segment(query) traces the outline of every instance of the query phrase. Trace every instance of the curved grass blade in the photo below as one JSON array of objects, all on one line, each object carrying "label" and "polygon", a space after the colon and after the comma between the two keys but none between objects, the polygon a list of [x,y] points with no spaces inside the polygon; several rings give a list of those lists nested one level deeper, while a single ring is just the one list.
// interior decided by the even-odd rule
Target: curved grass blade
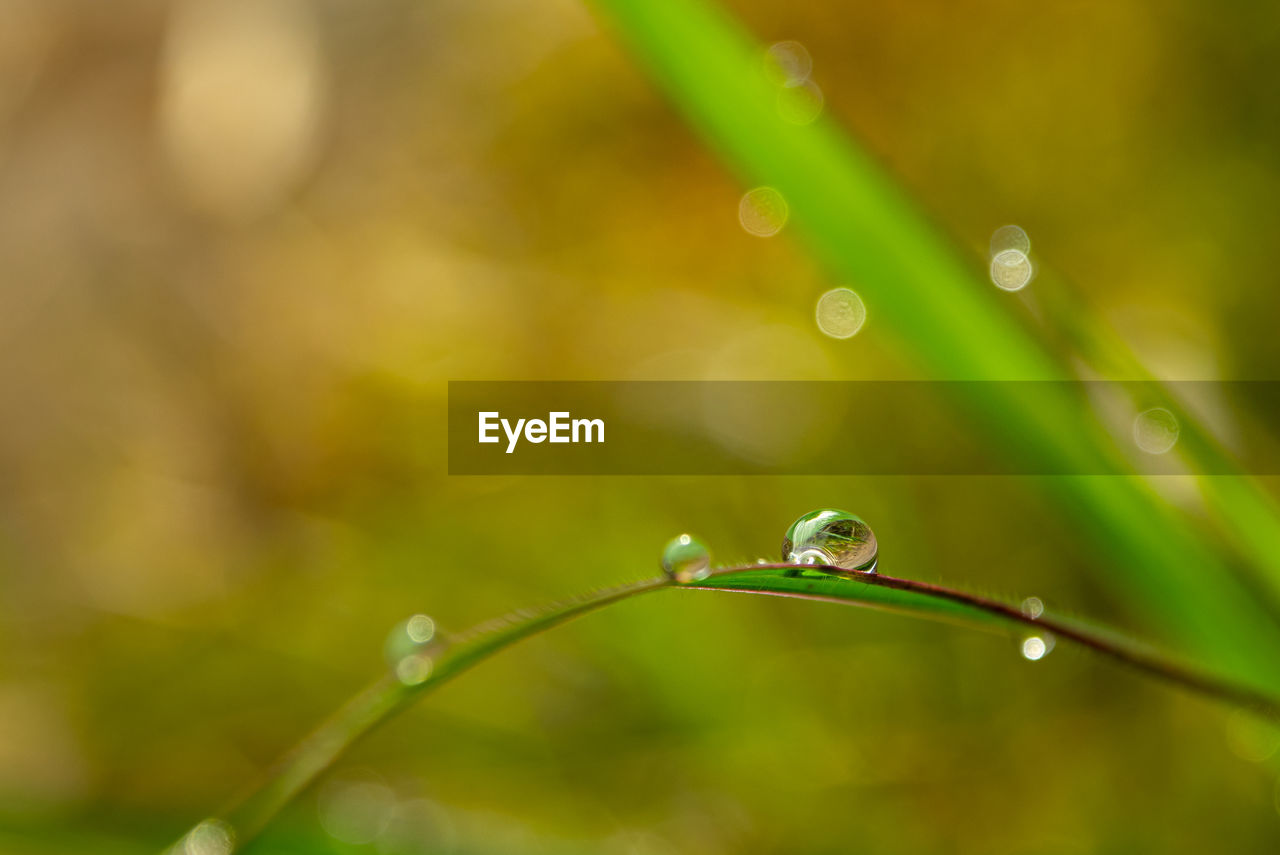
[{"label": "curved grass blade", "polygon": [[669,586],[669,579],[658,577],[602,590],[535,609],[521,610],[476,626],[448,641],[441,651],[427,651],[429,673],[418,682],[407,685],[390,672],[366,687],[267,771],[262,778],[221,815],[234,829],[241,843],[256,836],[274,816],[360,738],[410,705],[413,701],[516,642],[614,602]]},{"label": "curved grass blade", "polygon": [[[682,585],[662,576],[612,588],[535,609],[519,611],[479,625],[455,637],[441,647],[418,654],[430,668],[419,681],[408,685],[390,673],[371,683],[289,752],[237,801],[219,815],[233,831],[236,848],[256,837],[287,804],[297,797],[358,740],[408,707],[412,702],[519,641],[607,605],[665,588],[744,592],[885,609],[920,617],[991,628],[1027,626],[1069,639],[1120,662],[1190,690],[1280,719],[1280,702],[1265,693],[1189,667],[1174,658],[1128,640],[1119,633],[1101,631],[1059,618],[1031,618],[1009,604],[941,586],[875,574],[849,573],[833,567],[784,564],[759,564],[715,569],[705,580]],[[184,853],[184,837],[167,852]]]},{"label": "curved grass blade", "polygon": [[753,570],[729,569],[715,572],[705,581],[684,587],[759,594],[872,607],[975,626],[1025,627],[1030,630],[1069,639],[1100,654],[1168,682],[1217,699],[1248,708],[1268,717],[1280,719],[1280,701],[1251,687],[1217,677],[1119,633],[1059,616],[1025,614],[1020,608],[1001,601],[934,584],[871,573],[846,572],[834,567],[811,567],[797,568],[787,565],[761,565]]}]

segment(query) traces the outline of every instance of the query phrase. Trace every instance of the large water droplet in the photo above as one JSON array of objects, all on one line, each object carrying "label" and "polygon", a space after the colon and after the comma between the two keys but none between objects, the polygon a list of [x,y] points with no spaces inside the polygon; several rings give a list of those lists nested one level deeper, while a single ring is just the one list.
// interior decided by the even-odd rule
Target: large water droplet
[{"label": "large water droplet", "polygon": [[699,540],[687,534],[683,534],[666,543],[662,555],[662,568],[668,577],[682,584],[703,580],[710,574],[711,564],[711,555],[709,549]]},{"label": "large water droplet", "polygon": [[805,514],[796,520],[787,531],[782,546],[783,561],[800,564],[823,564],[866,573],[875,573],[878,549],[875,535],[867,524],[855,515],[837,509],[820,509]]}]

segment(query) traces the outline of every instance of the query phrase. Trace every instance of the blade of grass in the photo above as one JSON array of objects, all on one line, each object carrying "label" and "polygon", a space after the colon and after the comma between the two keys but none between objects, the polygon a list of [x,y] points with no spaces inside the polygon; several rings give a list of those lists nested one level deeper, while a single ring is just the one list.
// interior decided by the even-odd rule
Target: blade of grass
[{"label": "blade of grass", "polygon": [[[1065,379],[1069,374],[997,301],[994,288],[984,282],[872,160],[829,122],[821,120],[806,126],[790,125],[777,114],[775,92],[761,72],[762,48],[738,24],[709,3],[692,0],[592,0],[594,4],[692,124],[748,183],[769,185],[782,192],[813,253],[841,279],[854,282],[879,317],[896,330],[925,369],[940,377],[959,379]],[[1168,644],[1178,646],[1236,677],[1280,688],[1280,627],[1236,580],[1213,548],[1195,534],[1141,480],[1115,477],[1062,477],[1045,483],[1079,518],[1108,560],[1095,566]],[[1130,471],[1116,456],[1113,439],[1105,436],[1085,408],[1032,409],[993,386],[968,403],[1002,448],[1050,462],[1061,471],[1099,471],[1099,460],[1118,473]]]},{"label": "blade of grass", "polygon": [[[682,586],[663,576],[631,583],[535,609],[521,611],[479,625],[450,640],[443,648],[416,654],[430,659],[430,672],[419,682],[407,685],[389,673],[370,684],[297,745],[219,816],[234,830],[234,847],[239,847],[256,837],[287,804],[297,797],[358,740],[408,707],[412,702],[519,641],[590,612],[639,595],[667,588],[744,592],[893,610],[920,617],[988,628],[1025,627],[1066,638],[1138,670],[1194,692],[1280,718],[1280,702],[1267,693],[1186,664],[1113,631],[1103,631],[1057,617],[1032,618],[1010,604],[941,586],[876,574],[850,574],[833,567],[755,564],[714,570],[706,579]],[[183,852],[181,840],[168,851]]]},{"label": "blade of grass", "polygon": [[1202,497],[1219,531],[1229,540],[1239,560],[1231,565],[1245,584],[1257,588],[1272,616],[1280,612],[1280,504],[1254,477],[1243,470],[1199,417],[1178,398],[1169,383],[1158,380],[1113,329],[1098,320],[1099,314],[1088,305],[1081,291],[1050,271],[1042,271],[1037,279],[1036,297],[1042,302],[1047,325],[1067,342],[1072,350],[1102,377],[1119,377],[1148,382],[1152,390],[1162,390],[1162,396],[1143,405],[1164,407],[1175,415],[1181,428],[1177,447],[1185,454]]}]

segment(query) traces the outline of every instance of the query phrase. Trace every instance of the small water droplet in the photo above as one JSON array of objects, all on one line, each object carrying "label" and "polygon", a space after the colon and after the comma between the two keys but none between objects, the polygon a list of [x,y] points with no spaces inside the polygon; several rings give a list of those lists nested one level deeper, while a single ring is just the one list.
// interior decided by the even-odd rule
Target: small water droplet
[{"label": "small water droplet", "polygon": [[781,231],[789,216],[789,207],[781,192],[771,187],[759,187],[749,191],[741,198],[739,206],[739,219],[742,226],[748,233],[760,237],[771,237]]},{"label": "small water droplet", "polygon": [[420,651],[436,637],[436,626],[434,620],[424,614],[415,614],[397,624],[389,633],[384,646],[385,659],[391,667],[396,667],[403,658]]},{"label": "small water droplet", "polygon": [[1039,661],[1049,654],[1055,646],[1055,639],[1050,633],[1025,636],[1020,643],[1020,654],[1029,661]]},{"label": "small water droplet", "polygon": [[993,257],[1006,250],[1016,250],[1025,255],[1029,255],[1031,247],[1031,242],[1026,232],[1020,227],[1016,225],[1006,225],[995,230],[990,239],[990,255]]},{"label": "small water droplet", "polygon": [[997,253],[993,256],[990,267],[990,274],[993,284],[1006,291],[1015,291],[1020,290],[1030,282],[1033,274],[1033,267],[1027,255],[1018,249],[1008,249]]},{"label": "small water droplet", "polygon": [[858,334],[866,319],[866,308],[860,297],[849,288],[837,288],[824,293],[819,299],[816,306],[815,317],[820,330],[831,338],[846,339]]},{"label": "small water droplet", "polygon": [[875,573],[878,557],[878,545],[874,534],[868,525],[855,515],[837,509],[819,509],[803,515],[789,527],[782,544],[782,557],[784,561],[799,564],[822,564],[867,573]]},{"label": "small water droplet", "polygon": [[389,633],[384,646],[384,657],[400,682],[406,685],[416,685],[426,680],[431,674],[433,667],[432,653],[439,644],[438,631],[434,620],[425,614],[415,614],[397,624]]},{"label": "small water droplet", "polygon": [[813,64],[811,56],[803,44],[792,39],[775,43],[765,51],[764,62],[766,73],[771,81],[781,86],[797,86],[807,81],[812,72]]},{"label": "small water droplet", "polygon": [[1179,439],[1180,427],[1177,419],[1169,410],[1162,408],[1152,408],[1141,413],[1135,418],[1133,430],[1134,441],[1142,451],[1155,455],[1164,454],[1171,450]]},{"label": "small water droplet", "polygon": [[670,578],[679,583],[684,584],[703,580],[709,576],[711,568],[711,553],[704,543],[688,534],[682,534],[668,542],[663,550],[661,562],[664,573]]},{"label": "small water droplet", "polygon": [[183,855],[230,855],[235,846],[235,833],[231,825],[220,819],[207,819],[194,826],[183,839],[179,852]]},{"label": "small water droplet", "polygon": [[1039,618],[1044,612],[1044,603],[1037,597],[1032,596],[1024,599],[1021,605],[1021,610],[1024,615],[1034,620]]}]

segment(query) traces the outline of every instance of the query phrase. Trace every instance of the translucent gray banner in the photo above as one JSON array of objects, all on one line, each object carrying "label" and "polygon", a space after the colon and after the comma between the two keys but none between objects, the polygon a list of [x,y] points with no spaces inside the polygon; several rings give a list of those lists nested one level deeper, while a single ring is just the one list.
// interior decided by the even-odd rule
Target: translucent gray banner
[{"label": "translucent gray banner", "polygon": [[[1280,383],[1268,381],[1189,381],[1166,383],[1103,381],[1021,382],[723,382],[719,381],[523,382],[452,381],[449,385],[449,473],[455,475],[731,475],[754,474],[983,475],[1280,474]],[[1002,416],[1014,408],[1032,414],[1038,433],[1014,432]]]}]

